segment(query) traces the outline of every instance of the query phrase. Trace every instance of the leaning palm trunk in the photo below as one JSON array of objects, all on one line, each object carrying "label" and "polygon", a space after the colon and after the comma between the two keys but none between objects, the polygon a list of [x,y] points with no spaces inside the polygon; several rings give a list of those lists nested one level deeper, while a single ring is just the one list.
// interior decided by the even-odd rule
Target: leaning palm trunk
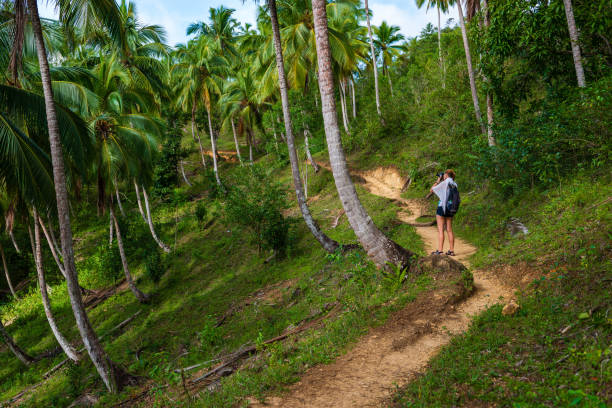
[{"label": "leaning palm trunk", "polygon": [[191,125],[192,137],[195,143],[196,140],[195,127],[195,120],[196,108],[196,104],[194,103],[192,104],[191,121]]},{"label": "leaning palm trunk", "polygon": [[305,147],[307,158],[316,174],[319,170],[319,166],[314,159],[311,153],[309,146],[309,136],[310,132],[307,125],[305,125],[304,133]]},{"label": "leaning palm trunk", "polygon": [[481,128],[482,133],[486,135],[487,131],[482,119],[481,113],[479,105],[478,96],[475,82],[475,78],[472,63],[470,49],[468,40],[467,31],[465,24],[461,2],[460,0],[457,0],[457,6],[463,41],[465,53],[472,96],[475,112],[476,119],[479,124]]},{"label": "leaning palm trunk", "polygon": [[42,30],[36,0],[27,0],[36,45],[45,104],[53,172],[64,264],[69,297],[77,325],[86,349],[92,361],[108,390],[112,393],[118,392],[118,386],[112,364],[101,345],[90,323],[82,300],[80,288],[78,283],[72,243],[72,236],[66,180],[61,140],[54,101],[49,68]]},{"label": "leaning palm trunk", "polygon": [[312,5],[316,38],[316,44],[318,64],[319,82],[325,131],[332,170],[339,196],[350,223],[361,244],[368,254],[378,267],[385,267],[388,262],[402,266],[408,266],[413,254],[386,237],[376,226],[362,205],[358,197],[354,186],[350,177],[341,141],[334,95],[334,82],[331,61],[331,52],[329,43],[325,0],[312,0]]},{"label": "leaning palm trunk", "polygon": [[115,228],[116,233],[116,237],[121,259],[124,272],[129,288],[140,303],[148,303],[150,299],[148,295],[139,290],[135,284],[131,275],[125,253],[121,234],[118,222],[114,213],[113,206],[112,204],[109,205],[110,213],[110,217],[112,218]]},{"label": "leaning palm trunk", "polygon": [[184,162],[181,160],[179,163],[182,176],[187,185],[191,187],[192,185],[188,179],[185,173],[184,166]]},{"label": "leaning palm trunk", "polygon": [[126,215],[124,210],[122,204],[120,197],[119,191],[118,191],[117,187],[115,187],[115,191],[117,203],[121,213],[124,218]]},{"label": "leaning palm trunk", "polygon": [[350,81],[350,85],[352,98],[352,114],[354,119],[357,117],[356,106],[355,87],[353,79],[351,77]]},{"label": "leaning palm trunk", "polygon": [[585,87],[586,85],[585,76],[582,63],[581,50],[580,52],[578,29],[577,29],[574,17],[572,4],[571,0],[563,0],[564,4],[571,44],[574,63],[578,85],[580,87]]},{"label": "leaning palm trunk", "polygon": [[247,129],[247,139],[249,150],[249,160],[252,165],[254,160],[253,153],[253,139],[251,134]]},{"label": "leaning palm trunk", "polygon": [[147,217],[145,215],[141,201],[140,196],[140,190],[138,184],[134,178],[133,183],[134,181],[135,190],[139,211],[145,223],[148,223]]},{"label": "leaning palm trunk", "polygon": [[12,295],[15,299],[18,299],[18,297],[12,283],[7,265],[3,248],[1,244],[0,245],[0,256],[2,259],[3,267],[5,275],[6,280]]},{"label": "leaning palm trunk", "polygon": [[58,253],[50,235],[50,231],[52,230],[50,225],[49,231],[46,227],[41,217],[39,215],[35,221],[39,223],[42,229],[53,257],[59,269],[61,274],[66,278],[66,274],[63,266],[61,261],[60,261]]},{"label": "leaning palm trunk", "polygon": [[13,229],[9,230],[8,234],[17,253],[21,254],[21,250],[17,243],[13,233]]},{"label": "leaning palm trunk", "polygon": [[299,170],[299,164],[292,127],[290,111],[287,80],[285,74],[279,25],[276,7],[276,0],[268,0],[268,6],[270,13],[277,69],[279,80],[279,84],[288,151],[297,201],[305,222],[311,232],[327,252],[332,253],[336,251],[339,246],[339,244],[322,232],[319,226],[312,216],[309,210],[304,193]]},{"label": "leaning palm trunk", "polygon": [[145,203],[146,215],[147,223],[151,232],[152,236],[161,249],[168,253],[170,252],[170,248],[164,243],[161,240],[156,234],[152,220],[147,192],[145,187],[143,185],[142,189],[143,191],[143,195]]},{"label": "leaning palm trunk", "polygon": [[345,89],[344,82],[340,80],[340,94],[341,110],[344,128],[347,135],[350,135],[347,116],[346,101]]},{"label": "leaning palm trunk", "polygon": [[369,41],[370,45],[370,49],[372,60],[372,66],[374,75],[375,89],[375,95],[377,112],[380,117],[381,115],[380,98],[379,93],[378,78],[376,58],[375,50],[374,46],[371,26],[369,13],[368,0],[364,0],[365,2],[365,10]]},{"label": "leaning palm trunk", "polygon": [[54,229],[52,223],[51,223],[49,215],[48,214],[49,224],[49,234],[51,238],[51,241],[54,246],[57,253],[61,253],[61,251],[60,244],[59,246],[56,237],[54,233]]},{"label": "leaning palm trunk", "polygon": [[[51,307],[50,301],[47,290],[47,286],[44,274],[44,270],[41,244],[39,223],[35,222],[34,229],[34,248],[35,262],[43,306],[50,327],[58,343],[68,358],[75,362],[78,362],[80,358],[76,350],[61,333],[56,323]],[[36,221],[37,218],[37,212],[35,208],[32,213]]]},{"label": "leaning palm trunk", "polygon": [[218,168],[218,162],[217,158],[218,156],[217,151],[216,138],[212,127],[211,112],[207,109],[208,122],[209,126],[209,130],[211,141],[213,161],[214,174],[216,179],[217,185],[221,185]]},{"label": "leaning palm trunk", "polygon": [[243,164],[237,136],[234,120],[233,116],[231,119],[231,123],[233,135],[237,156],[241,165]]},{"label": "leaning palm trunk", "polygon": [[23,364],[28,365],[36,361],[34,358],[30,356],[17,345],[12,338],[8,333],[2,323],[0,318],[0,336],[4,341],[13,354],[20,360]]},{"label": "leaning palm trunk", "polygon": [[109,246],[113,244],[112,243],[114,238],[114,232],[113,221],[109,216]]}]

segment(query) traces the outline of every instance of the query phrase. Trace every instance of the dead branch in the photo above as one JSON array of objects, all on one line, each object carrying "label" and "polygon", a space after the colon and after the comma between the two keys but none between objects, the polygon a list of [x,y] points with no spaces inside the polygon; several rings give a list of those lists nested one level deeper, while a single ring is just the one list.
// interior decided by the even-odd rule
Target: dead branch
[{"label": "dead branch", "polygon": [[344,209],[343,208],[337,216],[332,223],[331,227],[329,228],[333,229],[337,227],[339,223],[340,220],[345,213]]}]

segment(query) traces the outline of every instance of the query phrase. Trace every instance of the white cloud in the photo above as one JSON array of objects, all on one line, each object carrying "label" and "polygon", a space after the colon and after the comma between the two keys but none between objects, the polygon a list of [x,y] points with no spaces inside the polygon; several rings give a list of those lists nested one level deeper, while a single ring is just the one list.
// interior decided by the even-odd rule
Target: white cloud
[{"label": "white cloud", "polygon": [[[413,37],[419,35],[421,31],[428,23],[432,23],[436,28],[437,24],[437,11],[434,7],[427,11],[425,6],[419,10],[412,0],[402,1],[400,5],[387,2],[383,3],[374,2],[369,4],[372,12],[372,24],[376,25],[380,25],[383,20],[391,25],[395,25],[401,27],[401,33],[408,37]],[[441,24],[444,26],[448,18],[457,18],[457,11],[453,7],[448,14],[441,14]]]}]

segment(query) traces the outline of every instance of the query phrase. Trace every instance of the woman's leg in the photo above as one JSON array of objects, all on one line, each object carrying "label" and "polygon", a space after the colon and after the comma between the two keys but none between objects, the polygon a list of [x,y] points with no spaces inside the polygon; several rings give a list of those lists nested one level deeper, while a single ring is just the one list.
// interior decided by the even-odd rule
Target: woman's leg
[{"label": "woman's leg", "polygon": [[445,217],[446,227],[447,232],[449,240],[450,251],[454,252],[454,235],[452,227],[452,217]]},{"label": "woman's leg", "polygon": [[438,231],[438,250],[439,252],[443,252],[444,237],[444,227],[445,221],[444,217],[437,215],[436,216],[437,225]]}]

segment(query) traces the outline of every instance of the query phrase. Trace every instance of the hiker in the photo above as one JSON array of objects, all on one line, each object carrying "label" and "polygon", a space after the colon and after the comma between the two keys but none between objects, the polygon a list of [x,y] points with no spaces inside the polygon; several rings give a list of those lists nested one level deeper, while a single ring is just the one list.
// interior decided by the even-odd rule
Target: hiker
[{"label": "hiker", "polygon": [[[445,227],[448,234],[449,244],[449,251],[446,252],[446,255],[455,256],[454,249],[454,234],[452,228],[452,220],[458,208],[459,200],[457,186],[455,182],[455,173],[452,169],[448,169],[444,173],[440,173],[437,180],[432,187],[430,191],[438,196],[439,200],[436,213],[436,217],[438,232],[438,249],[431,253],[437,255],[443,254],[444,236],[444,231]],[[452,200],[454,196],[456,202],[454,206]]]}]

